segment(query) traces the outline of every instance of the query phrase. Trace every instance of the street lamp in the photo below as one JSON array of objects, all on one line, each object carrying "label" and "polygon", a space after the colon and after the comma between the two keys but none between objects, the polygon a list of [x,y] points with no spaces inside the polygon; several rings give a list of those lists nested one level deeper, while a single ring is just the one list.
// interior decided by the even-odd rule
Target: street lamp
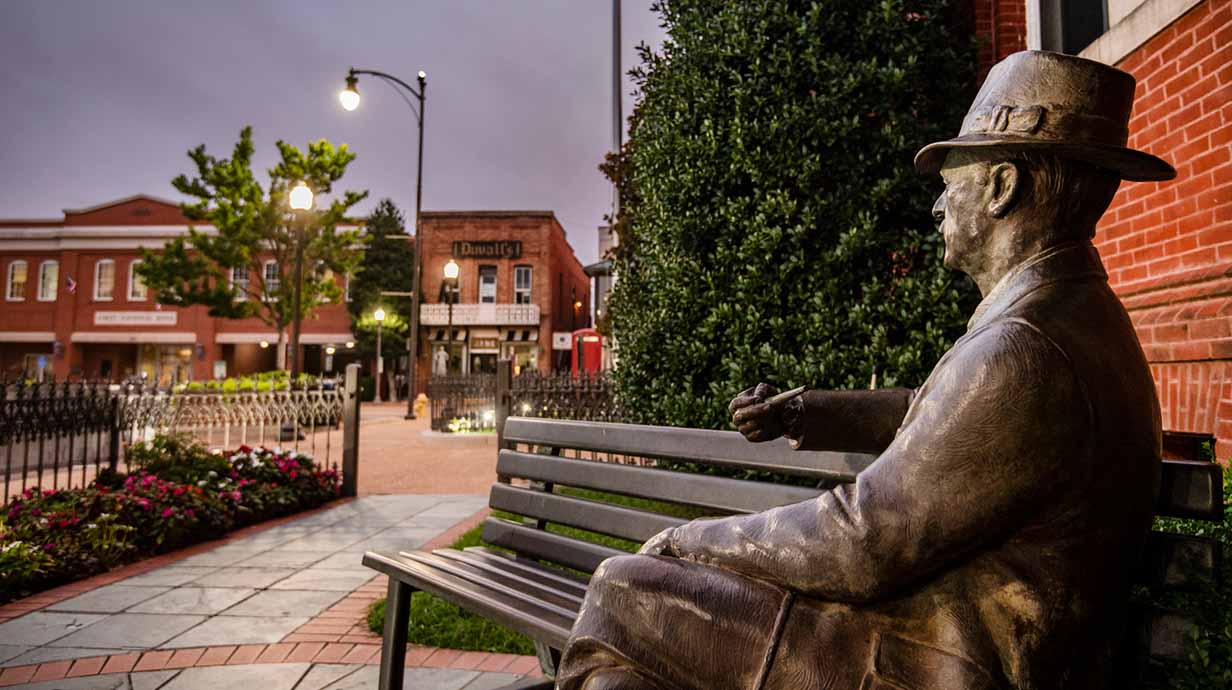
[{"label": "street lamp", "polygon": [[449,356],[446,373],[451,373],[454,343],[454,337],[452,325],[452,320],[453,306],[456,295],[456,286],[459,273],[459,266],[454,260],[450,259],[445,265],[443,271],[447,287],[448,315],[447,336],[447,344]]},{"label": "street lamp", "polygon": [[[418,124],[418,149],[414,251],[414,262],[412,280],[412,309],[408,339],[408,386],[406,419],[415,419],[414,404],[416,396],[416,375],[421,284],[422,246],[420,225],[422,195],[423,143],[425,109],[426,73],[422,70],[417,73],[418,89],[391,75],[377,71],[351,68],[345,80],[346,86],[339,94],[339,100],[344,109],[351,111],[357,108],[361,100],[357,87],[358,75],[365,74],[380,78],[395,88],[411,108]],[[417,99],[418,107],[407,99],[403,91],[408,92]]]},{"label": "street lamp", "polygon": [[314,196],[312,191],[305,182],[300,181],[290,190],[289,199],[291,208],[297,210],[310,210],[313,204]]},{"label": "street lamp", "polygon": [[376,355],[376,392],[375,396],[377,402],[383,402],[381,394],[381,382],[383,378],[383,361],[381,353],[382,325],[386,315],[384,309],[378,307],[374,312],[373,317],[377,324]]},{"label": "street lamp", "polygon": [[[295,225],[294,282],[293,286],[291,352],[291,374],[293,379],[300,375],[301,365],[299,346],[301,331],[301,311],[302,278],[305,246],[303,227],[303,219],[296,217]],[[312,210],[314,199],[313,192],[302,179],[289,191],[289,205],[295,211],[306,212]]]}]

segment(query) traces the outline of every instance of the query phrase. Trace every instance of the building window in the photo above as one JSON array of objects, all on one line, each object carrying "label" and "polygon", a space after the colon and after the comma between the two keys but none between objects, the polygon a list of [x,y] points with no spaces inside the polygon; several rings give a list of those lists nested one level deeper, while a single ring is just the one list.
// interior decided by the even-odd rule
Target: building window
[{"label": "building window", "polygon": [[279,266],[277,262],[272,260],[264,262],[263,269],[263,274],[264,294],[269,298],[275,298],[280,286],[280,277]]},{"label": "building window", "polygon": [[108,301],[113,299],[114,285],[114,281],[115,277],[114,272],[115,265],[113,260],[107,259],[97,261],[95,266],[94,299],[102,301]]},{"label": "building window", "polygon": [[514,303],[519,304],[530,304],[532,291],[532,266],[521,265],[514,268]]},{"label": "building window", "polygon": [[8,266],[7,281],[6,298],[11,301],[21,301],[25,299],[25,286],[27,281],[28,269],[27,261],[12,261]]},{"label": "building window", "polygon": [[479,303],[496,303],[497,266],[481,265],[478,270],[479,286]]},{"label": "building window", "polygon": [[1038,23],[1040,34],[1040,45],[1041,49],[1077,55],[1108,30],[1108,0],[1039,0],[1038,9]]},{"label": "building window", "polygon": [[147,299],[148,291],[143,279],[140,275],[136,273],[135,268],[142,262],[139,260],[134,260],[129,264],[128,286],[128,301],[144,301]]},{"label": "building window", "polygon": [[57,297],[58,281],[58,261],[45,261],[40,265],[38,295],[39,301],[55,301]]},{"label": "building window", "polygon": [[249,286],[249,270],[247,266],[236,266],[231,269],[231,284],[234,290],[239,293],[238,299],[246,299],[248,294]]}]

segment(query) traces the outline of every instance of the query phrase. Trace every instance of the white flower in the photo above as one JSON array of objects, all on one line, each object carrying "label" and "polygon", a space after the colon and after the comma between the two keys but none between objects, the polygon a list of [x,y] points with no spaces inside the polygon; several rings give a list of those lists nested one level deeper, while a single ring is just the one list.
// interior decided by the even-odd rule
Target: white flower
[{"label": "white flower", "polygon": [[20,547],[24,542],[20,541],[15,541],[3,547],[0,552],[7,552],[13,549]]},{"label": "white flower", "polygon": [[198,487],[203,487],[207,484],[206,480],[200,480],[196,483]]},{"label": "white flower", "polygon": [[97,524],[95,523],[87,523],[86,528],[89,529],[95,529],[97,528]]},{"label": "white flower", "polygon": [[210,478],[215,478],[218,476],[216,471],[211,470],[206,475]]}]

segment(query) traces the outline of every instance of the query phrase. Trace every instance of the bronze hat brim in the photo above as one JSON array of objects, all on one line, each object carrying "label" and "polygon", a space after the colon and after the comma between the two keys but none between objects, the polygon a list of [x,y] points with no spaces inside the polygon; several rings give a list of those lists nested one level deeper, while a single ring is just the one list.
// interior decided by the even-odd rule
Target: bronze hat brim
[{"label": "bronze hat brim", "polygon": [[940,170],[949,151],[955,149],[989,148],[1000,147],[1009,149],[1050,151],[1104,168],[1119,175],[1123,180],[1138,181],[1159,181],[1173,179],[1176,175],[1175,169],[1162,159],[1147,153],[1119,146],[1096,144],[1075,144],[1013,136],[982,134],[967,134],[951,140],[929,144],[919,151],[914,160],[917,170],[923,173],[934,173]]}]

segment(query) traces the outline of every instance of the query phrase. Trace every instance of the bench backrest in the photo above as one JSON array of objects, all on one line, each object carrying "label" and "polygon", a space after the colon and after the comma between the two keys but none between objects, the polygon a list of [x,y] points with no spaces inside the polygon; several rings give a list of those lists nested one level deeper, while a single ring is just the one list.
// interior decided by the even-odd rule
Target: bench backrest
[{"label": "bench backrest", "polygon": [[[852,481],[876,456],[850,453],[794,451],[784,440],[753,445],[736,432],[512,417],[507,419],[496,469],[500,482],[492,487],[490,507],[524,517],[522,523],[491,517],[485,522],[483,540],[527,557],[590,573],[606,558],[624,553],[616,548],[560,533],[558,525],[641,543],[662,529],[687,521],[678,512],[617,505],[561,492],[561,487],[593,490],[693,507],[708,515],[750,513],[811,498],[835,483]],[[1165,433],[1162,479],[1155,509],[1156,515],[1216,521],[1223,519],[1222,466],[1198,459],[1202,443],[1214,440],[1205,435]],[[1154,588],[1193,588],[1217,578],[1220,554],[1217,541],[1152,531],[1136,580]],[[596,453],[785,475],[800,478],[808,487],[610,462],[596,462],[566,455]],[[1157,656],[1177,655],[1184,646],[1188,628],[1168,613],[1140,612],[1144,647]],[[527,486],[513,485],[513,480],[526,480]]]}]

